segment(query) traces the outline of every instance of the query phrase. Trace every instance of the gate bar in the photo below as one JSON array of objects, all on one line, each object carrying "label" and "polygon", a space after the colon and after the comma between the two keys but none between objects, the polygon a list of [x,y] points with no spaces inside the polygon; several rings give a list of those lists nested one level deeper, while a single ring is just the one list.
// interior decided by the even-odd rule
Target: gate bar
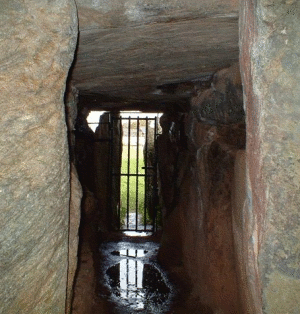
[{"label": "gate bar", "polygon": [[153,158],[154,170],[153,177],[154,175],[153,186],[153,192],[152,190],[153,195],[152,197],[153,203],[153,224],[152,229],[154,233],[157,229],[157,214],[158,196],[158,192],[157,173],[157,161],[158,163],[157,157],[158,159],[157,152],[157,143],[158,123],[158,119],[159,118],[155,117],[154,136],[154,154]]},{"label": "gate bar", "polygon": [[[157,123],[157,117],[153,118],[148,117],[144,118],[136,117],[138,118],[133,118],[130,116],[125,118],[121,117],[115,117],[111,115],[108,123],[111,127],[110,131],[111,137],[110,141],[111,145],[110,153],[111,157],[109,162],[113,164],[114,147],[113,142],[115,142],[113,138],[113,130],[114,120],[119,121],[121,130],[122,120],[128,120],[128,156],[127,173],[115,173],[111,166],[111,181],[109,185],[112,192],[113,187],[112,182],[114,176],[121,176],[119,177],[126,176],[127,178],[127,219],[127,228],[121,230],[126,231],[134,230],[133,228],[129,229],[129,221],[130,199],[130,177],[136,177],[136,197],[135,201],[136,205],[136,222],[135,231],[142,230],[138,228],[138,220],[140,215],[138,211],[139,207],[139,194],[138,196],[139,188],[138,184],[139,182],[139,177],[144,177],[145,183],[144,216],[144,230],[147,230],[147,209],[149,197],[148,192],[149,194],[148,179],[156,176],[155,164],[152,168],[147,166],[149,159],[148,153],[149,145],[149,121],[155,121],[155,140],[158,132]],[[138,129],[137,130],[137,170],[135,174],[130,172],[130,156],[131,152],[130,148],[131,136],[131,121],[133,121],[136,120]],[[146,121],[145,136],[145,155],[144,157],[145,167],[141,167],[145,169],[144,174],[139,171],[138,167],[140,166],[139,163],[139,129],[140,121]],[[118,216],[119,220],[118,223],[119,231],[121,228],[121,207],[119,203],[118,210]],[[120,154],[122,150],[122,145],[123,141],[121,139],[119,142],[120,146]],[[156,227],[153,224],[153,231]],[[155,212],[154,217],[157,218],[156,214]],[[156,223],[156,218],[153,223]],[[150,168],[151,172],[149,173]],[[157,184],[156,189],[157,191]]]},{"label": "gate bar", "polygon": [[137,148],[136,159],[137,157],[136,164],[136,199],[136,227],[135,229],[137,232],[138,228],[138,208],[139,202],[138,204],[139,198],[138,192],[139,188],[138,186],[139,182],[139,175],[138,177],[139,171],[139,116],[137,119]]},{"label": "gate bar", "polygon": [[130,201],[129,195],[129,191],[130,181],[129,183],[130,177],[129,175],[130,171],[130,143],[131,125],[131,118],[129,115],[128,122],[128,155],[127,162],[128,160],[127,169],[127,214],[127,229],[129,229],[129,199]]},{"label": "gate bar", "polygon": [[148,168],[147,170],[148,164],[148,115],[146,118],[145,141],[145,158],[144,156],[145,162],[145,190],[144,207],[144,230],[146,230],[146,212],[148,197],[147,192],[148,174]]},{"label": "gate bar", "polygon": [[[119,124],[120,135],[119,144],[119,152],[120,160],[117,162],[121,163],[119,164],[119,168],[121,171],[122,164],[122,160],[123,142],[123,136],[122,121],[121,119],[117,119],[117,121]],[[119,198],[118,215],[118,228],[120,231],[121,227],[121,176],[117,179],[119,183]]]}]

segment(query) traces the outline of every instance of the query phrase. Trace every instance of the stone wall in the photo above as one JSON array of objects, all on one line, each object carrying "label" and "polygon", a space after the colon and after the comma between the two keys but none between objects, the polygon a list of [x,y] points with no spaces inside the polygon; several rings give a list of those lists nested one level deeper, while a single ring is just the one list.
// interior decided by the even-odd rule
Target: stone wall
[{"label": "stone wall", "polygon": [[[232,221],[236,206],[244,202],[244,196],[240,190],[240,186],[235,192],[235,183],[238,177],[235,171],[242,177],[244,168],[238,166],[237,156],[241,155],[245,147],[245,132],[244,117],[242,105],[242,92],[239,74],[235,66],[226,70],[227,74],[223,75],[224,71],[217,73],[214,78],[214,84],[210,90],[202,92],[192,100],[192,111],[186,115],[164,115],[161,120],[163,132],[158,141],[159,153],[159,167],[161,182],[161,195],[163,203],[164,230],[159,257],[160,261],[173,273],[180,278],[185,278],[184,283],[190,290],[187,300],[187,308],[190,312],[213,313],[242,313],[241,298],[239,282],[235,250],[235,241]],[[205,110],[208,106],[216,110]],[[193,304],[192,308],[188,307]]]},{"label": "stone wall", "polygon": [[297,0],[281,1],[244,0],[241,15],[240,29],[241,49],[241,67],[243,75],[244,96],[247,120],[247,153],[246,162],[247,184],[247,203],[243,211],[247,228],[243,230],[243,246],[248,249],[244,264],[247,265],[248,289],[254,313],[300,313],[300,274],[299,259],[300,221],[299,206],[300,202],[299,187],[300,170],[299,161],[300,150],[299,133],[299,122],[300,114],[299,99],[300,95],[299,86],[299,66],[300,4]]},{"label": "stone wall", "polygon": [[[95,178],[95,195],[98,201],[98,210],[101,217],[101,221],[99,221],[99,230],[104,231],[111,230],[115,230],[119,228],[118,213],[120,206],[120,176],[111,176],[110,170],[114,173],[120,173],[122,153],[122,125],[119,120],[116,119],[120,117],[119,113],[104,113],[100,118],[99,125],[96,130],[95,135],[94,156]],[[112,118],[116,118],[113,123],[109,121],[110,114]],[[111,137],[113,137],[113,143],[110,142]],[[113,145],[113,151],[112,149],[111,145]]]},{"label": "stone wall", "polygon": [[0,244],[0,293],[1,313],[10,314],[20,313],[24,314],[65,313],[68,258],[68,238],[70,183],[69,162],[63,98],[67,73],[73,58],[77,35],[77,22],[76,9],[73,1],[62,0],[52,1],[1,1],[0,22],[2,31],[0,36],[1,50],[0,85],[1,92],[0,173]]},{"label": "stone wall", "polygon": [[81,207],[82,189],[80,183],[78,179],[77,172],[74,164],[71,164],[71,171],[70,184],[71,188],[70,193],[69,229],[69,233],[68,268],[67,294],[66,305],[66,314],[70,313],[72,301],[74,281],[78,263],[78,256],[79,234],[79,229],[81,214]]},{"label": "stone wall", "polygon": [[81,217],[81,208],[82,188],[80,183],[75,165],[76,161],[75,150],[76,143],[75,134],[75,125],[77,117],[78,91],[68,83],[65,95],[66,118],[68,133],[70,168],[70,198],[69,221],[69,228],[68,271],[66,309],[66,313],[70,313],[72,304],[74,281],[78,263],[79,228]]}]

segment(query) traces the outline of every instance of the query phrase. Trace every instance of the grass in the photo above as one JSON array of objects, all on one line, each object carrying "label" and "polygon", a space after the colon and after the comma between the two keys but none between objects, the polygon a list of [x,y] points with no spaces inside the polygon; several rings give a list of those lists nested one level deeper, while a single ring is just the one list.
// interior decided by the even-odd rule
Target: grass
[{"label": "grass", "polygon": [[[127,204],[130,212],[131,213],[136,211],[136,204],[138,208],[138,214],[144,219],[145,183],[145,177],[140,177],[132,176],[128,178],[127,176],[121,176],[121,212],[120,214],[121,224],[126,220]],[[141,168],[144,167],[143,148],[141,144],[137,153],[137,146],[130,146],[130,158],[128,158],[128,146],[124,145],[123,147],[122,158],[121,173],[124,174],[130,173],[128,174],[145,174],[145,170]],[[128,180],[129,178],[129,195],[127,195]],[[137,167],[137,159],[138,161],[138,170]],[[129,162],[129,170],[128,167],[128,160]],[[138,158],[136,157],[138,152]]]}]

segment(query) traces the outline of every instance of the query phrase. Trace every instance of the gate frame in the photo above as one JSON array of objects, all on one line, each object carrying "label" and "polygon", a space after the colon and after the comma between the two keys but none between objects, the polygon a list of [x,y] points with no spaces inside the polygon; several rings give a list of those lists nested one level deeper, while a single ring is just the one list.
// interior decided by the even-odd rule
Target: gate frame
[{"label": "gate frame", "polygon": [[[147,116],[144,118],[139,117],[133,118],[129,115],[128,117],[113,117],[110,111],[109,115],[110,137],[110,144],[109,177],[108,179],[110,192],[111,197],[113,192],[113,183],[114,177],[119,177],[121,182],[121,177],[123,176],[127,177],[127,201],[126,216],[127,224],[125,228],[121,228],[121,203],[118,209],[118,231],[137,231],[135,232],[150,231],[155,232],[157,229],[157,209],[159,204],[158,191],[158,164],[157,144],[158,130],[158,117],[150,118]],[[114,158],[113,159],[115,149],[113,132],[115,123],[121,123],[127,120],[128,122],[128,154],[127,173],[121,173],[121,168],[119,173],[113,173],[114,166],[113,162]],[[129,229],[129,201],[130,197],[129,195],[130,177],[136,177],[135,210],[136,216],[135,229]],[[130,155],[131,123],[133,121],[137,121],[137,125],[136,129],[137,133],[137,152],[136,157],[137,159],[135,173],[130,173]],[[143,229],[138,229],[138,220],[139,216],[138,211],[138,183],[139,177],[144,177],[145,184],[144,213]],[[144,159],[145,166],[143,167],[145,170],[145,174],[139,174],[139,131],[140,121],[146,121],[145,138],[145,143],[144,145],[146,152]],[[152,189],[153,218],[152,229],[147,229],[146,218],[148,198],[147,194],[148,190],[147,185],[147,178],[154,177],[154,183]],[[148,158],[148,144],[149,122],[154,120],[154,132],[153,136],[154,144],[154,149],[153,164],[151,167],[147,166]],[[122,131],[122,140],[119,141],[121,146],[117,149],[123,150],[123,140],[124,134]],[[110,203],[110,211],[113,210],[112,200]],[[119,197],[121,200],[121,183],[120,185]],[[149,174],[149,170],[153,170],[153,174]],[[122,166],[122,159],[121,164]]]}]

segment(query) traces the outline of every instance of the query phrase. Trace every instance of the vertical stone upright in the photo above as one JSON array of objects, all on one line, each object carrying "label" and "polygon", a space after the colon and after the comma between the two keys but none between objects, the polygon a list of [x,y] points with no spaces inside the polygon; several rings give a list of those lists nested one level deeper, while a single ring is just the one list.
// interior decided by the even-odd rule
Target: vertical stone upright
[{"label": "vertical stone upright", "polygon": [[67,314],[71,313],[71,309],[73,294],[73,290],[78,259],[77,259],[79,244],[79,228],[81,217],[81,210],[82,188],[80,183],[75,165],[76,162],[75,157],[75,145],[76,141],[75,136],[75,126],[77,115],[78,95],[78,91],[72,86],[68,84],[65,94],[66,120],[68,132],[69,153],[70,163],[70,199],[69,222],[69,246],[68,253],[69,259],[68,263],[67,288],[66,313]]},{"label": "vertical stone upright", "polygon": [[1,31],[0,36],[1,50],[0,83],[1,96],[0,141],[0,286],[0,312],[7,314],[20,313],[24,314],[65,313],[68,256],[68,235],[70,180],[66,125],[63,99],[67,74],[73,58],[77,35],[77,18],[74,0],[62,0],[48,1],[44,0],[16,1],[5,0],[1,2],[0,19]]},{"label": "vertical stone upright", "polygon": [[[145,204],[146,208],[146,220],[148,217],[150,223],[155,223],[155,219],[154,214],[155,214],[155,210],[154,206],[156,206],[154,199],[155,198],[154,193],[155,180],[157,180],[157,175],[154,169],[156,169],[155,160],[155,153],[156,155],[155,148],[155,125],[150,119],[150,124],[148,121],[148,127],[147,140],[145,134],[145,140],[147,142],[147,151],[146,148],[146,142],[145,143],[143,149],[144,163],[148,168],[147,177],[145,177],[146,191],[146,195],[145,193],[146,200]],[[142,220],[144,224],[144,217]],[[146,162],[147,159],[147,164]]]},{"label": "vertical stone upright", "polygon": [[[98,127],[95,132],[95,136],[96,142],[94,148],[95,180],[95,194],[98,201],[98,208],[101,219],[101,226],[99,226],[101,231],[114,230],[118,229],[118,210],[120,206],[120,176],[111,174],[110,172],[117,174],[121,173],[122,151],[122,125],[119,119],[121,115],[117,112],[108,113],[107,112],[101,115]],[[110,120],[110,115],[112,119],[116,118],[113,123]]]},{"label": "vertical stone upright", "polygon": [[299,209],[300,199],[300,139],[299,132],[300,108],[299,104],[300,94],[300,57],[299,53],[300,23],[300,3],[296,0],[275,1],[257,0],[242,0],[240,31],[241,70],[243,76],[244,98],[247,120],[247,203],[244,209],[244,237],[245,269],[248,273],[250,298],[253,307],[251,313],[300,313],[300,213]]}]

